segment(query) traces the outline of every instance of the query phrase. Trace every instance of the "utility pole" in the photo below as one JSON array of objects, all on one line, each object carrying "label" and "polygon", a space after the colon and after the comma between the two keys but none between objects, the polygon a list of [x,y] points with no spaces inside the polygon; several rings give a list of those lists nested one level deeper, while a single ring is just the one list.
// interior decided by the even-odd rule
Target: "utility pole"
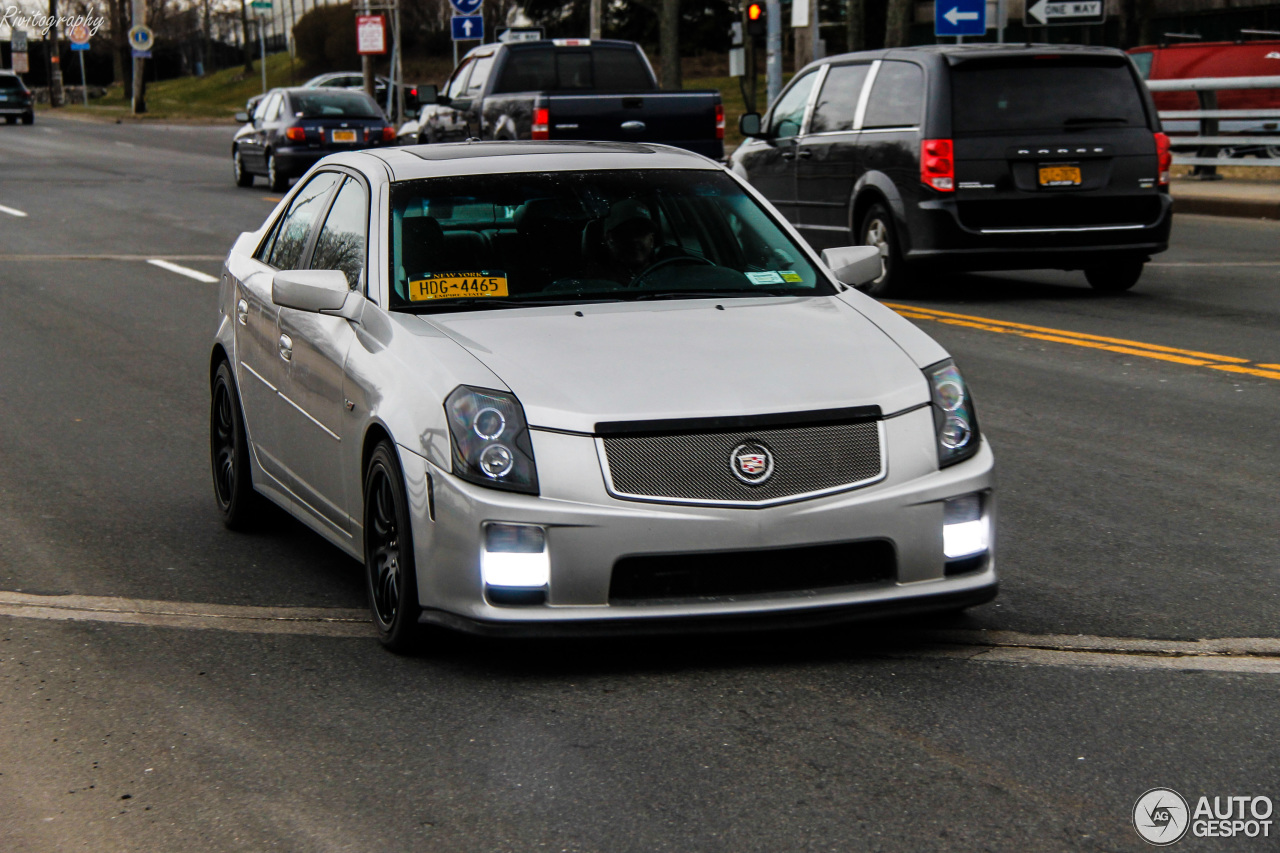
[{"label": "utility pole", "polygon": [[49,78],[49,94],[51,107],[57,107],[62,105],[63,95],[63,79],[61,69],[57,21],[58,17],[58,11],[57,0],[49,0],[49,14],[53,24],[46,37],[48,63],[50,71]]},{"label": "utility pole", "polygon": [[776,99],[782,89],[782,59],[781,0],[767,0],[766,67],[766,100],[770,105]]},{"label": "utility pole", "polygon": [[682,73],[679,46],[679,0],[662,0],[660,15],[660,31],[662,82],[664,89],[677,90],[682,88]]},{"label": "utility pole", "polygon": [[[372,57],[368,54],[361,54],[361,65],[363,80],[363,89],[368,96],[374,99],[375,93],[373,68],[372,63]],[[370,14],[370,5],[368,0],[366,0],[361,4],[362,14],[366,15]],[[456,41],[455,43],[455,53],[456,51]]]},{"label": "utility pole", "polygon": [[[132,94],[133,114],[144,114],[147,110],[145,100],[145,59],[139,56],[134,55],[132,59],[133,74],[132,83]],[[133,0],[133,25],[137,27],[146,25],[147,17],[146,0]]]},{"label": "utility pole", "polygon": [[865,45],[865,17],[864,0],[847,0],[846,43],[846,50],[851,52],[864,50]]},{"label": "utility pole", "polygon": [[590,0],[589,9],[590,20],[589,29],[589,38],[593,40],[598,40],[602,38],[602,0]]},{"label": "utility pole", "polygon": [[[249,28],[247,6],[248,0],[241,0],[242,41],[244,57],[244,69],[246,74],[254,73],[252,53],[252,42],[249,32]],[[134,0],[135,5],[139,0]]]},{"label": "utility pole", "polygon": [[202,68],[205,76],[213,72],[212,49],[211,19],[210,4],[211,0],[203,0],[203,18],[204,22],[203,45],[204,54]]}]

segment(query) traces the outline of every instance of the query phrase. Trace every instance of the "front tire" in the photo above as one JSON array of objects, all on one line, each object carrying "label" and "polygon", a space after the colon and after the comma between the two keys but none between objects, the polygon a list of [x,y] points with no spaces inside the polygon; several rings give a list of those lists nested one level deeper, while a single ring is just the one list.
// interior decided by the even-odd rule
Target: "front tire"
[{"label": "front tire", "polygon": [[285,192],[288,188],[288,177],[279,171],[277,159],[274,152],[269,152],[267,156],[267,177],[269,189],[274,192]]},{"label": "front tire", "polygon": [[215,496],[219,513],[225,526],[234,530],[248,530],[261,511],[261,500],[253,488],[249,463],[247,438],[235,382],[229,366],[224,360],[216,371],[212,391],[210,438],[211,461]]},{"label": "front tire", "polygon": [[890,210],[883,204],[878,203],[871,206],[862,219],[859,231],[861,245],[876,246],[880,252],[884,269],[881,276],[859,289],[871,296],[879,298],[902,295],[909,288],[909,271],[901,254],[895,221]]},{"label": "front tire", "polygon": [[243,161],[242,154],[238,147],[234,150],[233,157],[233,172],[235,180],[237,186],[243,188],[252,186],[254,181],[254,175],[245,168]]},{"label": "front tire", "polygon": [[1101,292],[1120,292],[1128,290],[1134,286],[1141,277],[1144,267],[1145,261],[1122,261],[1093,266],[1085,269],[1085,276],[1091,287]]},{"label": "front tire", "polygon": [[365,475],[364,496],[364,544],[367,591],[374,624],[381,643],[393,652],[404,653],[412,650],[418,635],[418,617],[421,609],[418,600],[412,530],[403,478],[394,446],[384,441],[374,449]]}]

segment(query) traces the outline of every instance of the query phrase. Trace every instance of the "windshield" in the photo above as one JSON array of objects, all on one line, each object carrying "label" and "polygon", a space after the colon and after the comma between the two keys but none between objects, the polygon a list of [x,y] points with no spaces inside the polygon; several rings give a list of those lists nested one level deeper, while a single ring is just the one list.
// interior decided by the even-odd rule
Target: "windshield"
[{"label": "windshield", "polygon": [[316,91],[303,93],[295,92],[290,94],[290,103],[296,117],[305,118],[382,118],[377,104],[364,93],[334,90],[327,91],[318,89]]},{"label": "windshield", "polygon": [[19,90],[25,88],[19,78],[15,76],[0,74],[0,89],[13,90]]},{"label": "windshield", "polygon": [[993,67],[958,67],[953,72],[953,127],[957,136],[985,132],[1053,130],[1093,127],[1147,127],[1147,121],[1140,93],[1128,63],[1107,66],[1070,63],[1050,58]]},{"label": "windshield", "polygon": [[803,252],[729,175],[716,171],[632,170],[624,171],[527,173],[450,177],[398,183],[392,188],[392,307],[404,310],[452,311],[566,302],[776,295],[831,295],[833,287],[806,261]]}]

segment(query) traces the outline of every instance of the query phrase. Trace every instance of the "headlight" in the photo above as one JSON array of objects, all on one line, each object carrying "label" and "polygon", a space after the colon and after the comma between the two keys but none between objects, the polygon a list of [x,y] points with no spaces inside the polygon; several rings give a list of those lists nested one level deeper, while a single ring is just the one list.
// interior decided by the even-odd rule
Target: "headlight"
[{"label": "headlight", "polygon": [[508,392],[459,386],[446,399],[445,406],[451,437],[453,474],[465,480],[486,487],[538,495],[538,484],[532,447],[521,405],[514,395]]},{"label": "headlight", "polygon": [[980,442],[979,430],[973,401],[959,371],[949,359],[927,368],[925,372],[930,384],[940,467],[945,467],[971,457],[977,452]]}]

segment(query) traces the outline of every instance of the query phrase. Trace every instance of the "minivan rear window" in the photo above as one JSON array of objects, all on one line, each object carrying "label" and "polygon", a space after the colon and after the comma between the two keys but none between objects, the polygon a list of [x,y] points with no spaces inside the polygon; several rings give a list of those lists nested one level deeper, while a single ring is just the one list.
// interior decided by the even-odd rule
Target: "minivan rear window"
[{"label": "minivan rear window", "polygon": [[1026,63],[979,67],[954,67],[952,73],[953,132],[957,135],[1017,131],[1036,131],[1108,127],[1145,127],[1147,123],[1143,102],[1127,61],[1122,65],[1086,65],[1045,60],[1032,60]]}]

